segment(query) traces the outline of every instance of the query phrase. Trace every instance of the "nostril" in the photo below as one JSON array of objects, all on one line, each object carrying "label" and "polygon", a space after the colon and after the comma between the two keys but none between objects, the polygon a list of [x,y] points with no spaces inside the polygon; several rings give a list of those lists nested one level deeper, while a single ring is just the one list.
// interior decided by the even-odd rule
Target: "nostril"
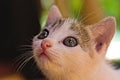
[{"label": "nostril", "polygon": [[44,50],[52,46],[50,42],[48,41],[43,41],[41,44],[42,49],[44,49]]},{"label": "nostril", "polygon": [[46,47],[51,47],[51,44],[49,42],[45,42],[43,45]]}]

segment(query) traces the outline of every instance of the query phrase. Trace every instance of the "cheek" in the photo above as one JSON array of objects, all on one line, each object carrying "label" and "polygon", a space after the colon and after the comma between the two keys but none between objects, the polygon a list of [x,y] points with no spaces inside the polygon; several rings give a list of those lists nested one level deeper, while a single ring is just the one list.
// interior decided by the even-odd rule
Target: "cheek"
[{"label": "cheek", "polygon": [[66,64],[73,65],[73,66],[76,65],[80,65],[85,66],[83,65],[88,64],[91,59],[90,60],[89,54],[84,51],[79,47],[74,48],[72,50],[72,48],[68,50],[67,49],[67,53],[63,55],[66,55],[64,56],[65,58]]},{"label": "cheek", "polygon": [[85,54],[85,50],[84,52],[81,47],[79,45],[75,47],[69,47],[65,48],[67,49],[67,55],[70,55],[77,58],[83,56]]},{"label": "cheek", "polygon": [[41,42],[43,41],[39,40],[37,41],[33,41],[32,47],[33,49],[33,54],[35,58],[40,54],[41,50]]},{"label": "cheek", "polygon": [[43,41],[40,40],[36,40],[38,41],[33,41],[32,48],[33,46],[33,49],[37,48],[41,46],[41,42]]}]

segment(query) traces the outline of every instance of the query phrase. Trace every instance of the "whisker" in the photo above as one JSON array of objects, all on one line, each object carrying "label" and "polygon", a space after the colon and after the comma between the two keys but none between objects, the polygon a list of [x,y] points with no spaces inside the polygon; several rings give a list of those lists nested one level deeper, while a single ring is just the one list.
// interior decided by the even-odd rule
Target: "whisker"
[{"label": "whisker", "polygon": [[12,60],[14,66],[15,64],[17,67],[24,61],[28,58],[32,56],[31,52],[32,54],[32,51],[27,51],[27,52],[17,57]]},{"label": "whisker", "polygon": [[[55,62],[55,64],[58,64],[59,65],[59,63],[61,64],[61,63],[65,63],[63,62],[64,60],[62,60],[63,59],[63,56],[67,59],[67,61],[69,61],[69,64],[70,64],[76,67],[78,64],[72,60],[72,57],[74,58],[75,56],[64,55],[59,53],[59,52],[61,52],[61,50],[60,49],[57,49],[57,50],[55,49],[55,50],[51,50],[52,51],[52,53],[55,53],[53,54],[56,58],[55,58],[55,61],[58,59],[59,60],[59,62],[58,62],[57,63]],[[62,50],[62,51],[64,51],[63,53],[69,53],[66,50]],[[56,55],[56,54],[59,54],[59,55]],[[53,63],[54,63],[54,60]],[[61,61],[61,62],[60,61]],[[78,61],[79,62],[79,61]],[[80,61],[81,62],[81,61]],[[63,64],[64,65],[64,64]]]},{"label": "whisker", "polygon": [[75,11],[72,12],[72,17],[71,18],[75,20],[77,19],[76,16]]},{"label": "whisker", "polygon": [[[98,18],[97,17],[101,16],[98,14],[95,15],[97,16],[89,18],[89,20],[93,20]],[[86,21],[85,19],[82,23],[84,24]]]},{"label": "whisker", "polygon": [[12,60],[15,61],[15,62],[20,60],[25,57],[31,56],[32,54],[31,55],[32,51],[28,51],[24,53],[25,54],[20,55]]},{"label": "whisker", "polygon": [[19,50],[24,50],[22,51],[28,50],[32,50],[32,45],[23,45],[19,47]]},{"label": "whisker", "polygon": [[32,45],[21,45],[23,46],[19,46],[22,47],[32,47]]},{"label": "whisker", "polygon": [[[80,22],[85,22],[85,20],[91,16],[94,17],[91,15],[94,15],[95,14],[96,16],[96,12],[99,10],[97,9],[98,10],[95,10],[84,17],[82,15],[80,20],[82,21]],[[100,8],[99,8],[100,11],[102,9]],[[101,15],[102,15],[103,14],[101,14]],[[97,15],[98,15],[98,14],[97,14]],[[99,15],[100,15],[100,14],[99,14]]]},{"label": "whisker", "polygon": [[[76,17],[75,17],[75,19],[79,20],[81,17],[80,17],[80,12],[82,12],[80,11],[80,8]],[[80,17],[80,18],[79,17]]]},{"label": "whisker", "polygon": [[18,65],[18,61],[22,61],[20,60],[25,58],[24,57],[27,55],[23,54],[17,57],[12,60],[14,63],[15,65],[17,63]]},{"label": "whisker", "polygon": [[[76,25],[77,26],[79,26],[85,24],[86,20],[84,20],[84,21]],[[91,18],[88,19],[91,20],[98,18],[96,17],[93,17]],[[95,15],[98,16],[100,15]],[[86,24],[89,25],[91,24]],[[82,24],[81,25],[81,23],[82,23]],[[94,24],[94,23],[93,22],[93,24]]]},{"label": "whisker", "polygon": [[29,51],[33,49],[31,48],[22,48],[18,50],[22,51]]},{"label": "whisker", "polygon": [[51,49],[50,51],[49,49],[50,55],[56,56],[54,57],[58,57],[57,53],[58,54],[61,54],[57,51],[59,50],[55,50]]},{"label": "whisker", "polygon": [[21,71],[26,64],[34,57],[32,56],[26,59],[26,60],[22,62],[22,64],[18,67],[17,72]]}]

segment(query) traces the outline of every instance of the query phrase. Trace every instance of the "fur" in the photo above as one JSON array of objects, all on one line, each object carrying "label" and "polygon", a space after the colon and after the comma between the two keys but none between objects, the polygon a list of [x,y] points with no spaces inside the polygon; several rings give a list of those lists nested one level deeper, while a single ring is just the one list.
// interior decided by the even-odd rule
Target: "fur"
[{"label": "fur", "polygon": [[[57,7],[55,6],[53,6],[50,11],[48,17],[45,28],[48,29],[49,33],[49,35],[44,39],[38,39],[39,34],[33,38],[33,51],[34,57],[39,68],[44,74],[48,80],[120,80],[119,74],[120,72],[116,70],[109,64],[105,61],[105,56],[107,49],[114,34],[115,30],[115,18],[113,17],[108,17],[104,19],[93,25],[86,26],[74,19],[68,19],[62,18],[62,17]],[[79,43],[80,44],[74,47],[68,47],[63,44],[63,40],[68,36],[72,36],[76,37]],[[42,47],[41,49],[41,44],[45,41],[51,45],[50,47],[46,48],[45,52],[48,57],[49,58],[43,57],[40,56],[40,55],[43,51]],[[54,12],[54,17],[53,15]]]}]

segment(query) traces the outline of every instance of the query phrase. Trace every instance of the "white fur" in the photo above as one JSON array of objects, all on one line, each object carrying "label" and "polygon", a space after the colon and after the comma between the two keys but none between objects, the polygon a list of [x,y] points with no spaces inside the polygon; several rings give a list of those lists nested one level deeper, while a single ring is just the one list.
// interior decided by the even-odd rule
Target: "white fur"
[{"label": "white fur", "polygon": [[[49,80],[120,80],[119,73],[120,75],[120,71],[118,74],[118,71],[113,68],[108,64],[106,63],[104,57],[98,54],[102,53],[106,52],[105,49],[106,49],[106,45],[105,44],[101,51],[102,52],[97,53],[95,50],[95,44],[91,43],[90,45],[92,45],[91,48],[87,52],[83,50],[80,46],[81,45],[78,45],[74,47],[69,47],[65,46],[62,42],[64,38],[71,35],[77,37],[75,34],[77,32],[72,31],[70,28],[72,22],[75,22],[71,20],[69,20],[65,22],[61,27],[54,31],[48,27],[45,28],[49,29],[50,33],[48,37],[43,40],[48,40],[51,42],[52,46],[46,50],[46,52],[50,59],[44,59],[38,56],[42,50],[40,45],[41,45],[42,40],[40,40],[35,37],[33,41],[33,46],[35,59],[37,63],[37,64],[42,71]],[[91,54],[90,53],[95,55],[91,58],[89,54]]]}]

